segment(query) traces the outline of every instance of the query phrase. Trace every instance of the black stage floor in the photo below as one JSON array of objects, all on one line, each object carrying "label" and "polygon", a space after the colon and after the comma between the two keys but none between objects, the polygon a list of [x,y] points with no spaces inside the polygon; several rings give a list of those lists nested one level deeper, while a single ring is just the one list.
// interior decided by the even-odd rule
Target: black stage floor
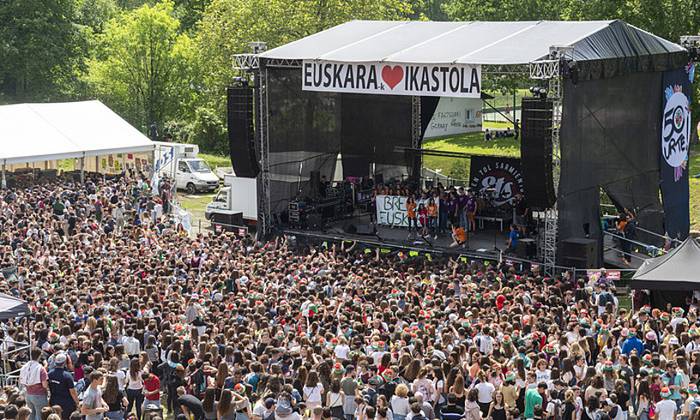
[{"label": "black stage floor", "polygon": [[[465,255],[475,258],[480,258],[494,260],[501,258],[512,259],[518,261],[537,261],[535,256],[525,259],[518,258],[513,254],[506,253],[508,228],[506,223],[502,232],[498,222],[484,222],[484,229],[470,233],[468,242],[462,247],[451,248],[452,239],[449,231],[439,235],[435,240],[433,236],[423,238],[416,235],[409,237],[407,228],[380,225],[376,225],[376,235],[348,233],[348,226],[371,226],[369,214],[363,214],[328,223],[321,229],[302,229],[290,228],[284,229],[285,233],[324,240],[328,239],[339,240],[352,240],[375,246],[381,246],[416,250],[424,252],[436,252],[454,255]],[[624,263],[619,253],[613,249],[614,245],[610,237],[606,237],[605,243],[604,262],[604,267],[624,269],[638,268],[648,256],[634,252],[630,266]]]},{"label": "black stage floor", "polygon": [[504,251],[507,247],[507,228],[501,233],[499,224],[485,222],[485,229],[470,233],[468,241],[463,247],[450,247],[452,239],[449,231],[438,235],[437,239],[432,236],[421,237],[415,233],[409,238],[408,228],[376,225],[376,234],[362,234],[348,233],[350,225],[359,226],[371,226],[369,215],[364,214],[325,224],[324,229],[285,229],[285,233],[311,237],[353,240],[360,242],[374,245],[418,250],[426,252],[435,251],[448,254],[461,255],[468,255],[488,259],[499,259],[499,251]]}]

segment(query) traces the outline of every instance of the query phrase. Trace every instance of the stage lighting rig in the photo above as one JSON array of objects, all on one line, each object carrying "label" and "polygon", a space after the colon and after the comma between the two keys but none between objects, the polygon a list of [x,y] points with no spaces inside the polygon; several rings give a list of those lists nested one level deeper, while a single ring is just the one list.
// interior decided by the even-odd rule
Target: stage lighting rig
[{"label": "stage lighting rig", "polygon": [[232,81],[232,86],[235,87],[247,87],[249,86],[249,82],[247,78],[243,77],[234,77]]},{"label": "stage lighting rig", "polygon": [[687,35],[680,37],[680,45],[688,51],[690,60],[695,61],[700,60],[700,35]]},{"label": "stage lighting rig", "polygon": [[535,98],[544,99],[548,98],[547,97],[548,91],[546,88],[537,86],[533,86],[529,89]]}]

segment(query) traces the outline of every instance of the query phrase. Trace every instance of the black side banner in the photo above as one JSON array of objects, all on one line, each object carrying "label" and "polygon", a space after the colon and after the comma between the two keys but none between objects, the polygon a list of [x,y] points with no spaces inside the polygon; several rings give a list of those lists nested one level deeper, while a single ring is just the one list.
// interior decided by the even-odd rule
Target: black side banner
[{"label": "black side banner", "polygon": [[693,72],[693,65],[689,65],[685,68],[664,72],[663,79],[663,108],[661,118],[661,133],[659,167],[660,171],[660,186],[663,202],[666,231],[671,238],[684,239],[689,235],[689,197],[688,160],[692,125],[690,107],[691,87]]},{"label": "black side banner", "polygon": [[511,201],[519,193],[524,194],[523,177],[521,171],[520,159],[514,158],[474,156],[471,158],[470,171],[470,188],[476,193],[487,193],[494,198],[492,203],[497,207]]}]

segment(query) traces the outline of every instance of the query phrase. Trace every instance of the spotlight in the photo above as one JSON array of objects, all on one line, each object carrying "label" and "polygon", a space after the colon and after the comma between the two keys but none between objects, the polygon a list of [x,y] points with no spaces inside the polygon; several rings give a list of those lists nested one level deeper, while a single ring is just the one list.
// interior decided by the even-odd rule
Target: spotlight
[{"label": "spotlight", "polygon": [[539,98],[544,99],[547,97],[547,93],[548,93],[547,89],[543,87],[533,86],[529,89],[535,98]]},{"label": "spotlight", "polygon": [[247,79],[243,77],[234,77],[233,80],[233,85],[237,87],[247,87],[249,83]]},{"label": "spotlight", "polygon": [[684,35],[686,36],[681,36],[680,45],[688,51],[690,61],[697,61],[700,57],[700,35]]}]

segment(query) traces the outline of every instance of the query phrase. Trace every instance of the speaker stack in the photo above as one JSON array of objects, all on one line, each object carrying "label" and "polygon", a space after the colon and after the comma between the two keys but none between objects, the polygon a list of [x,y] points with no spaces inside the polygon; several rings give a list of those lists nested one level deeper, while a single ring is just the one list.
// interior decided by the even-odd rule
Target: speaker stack
[{"label": "speaker stack", "polygon": [[544,209],[551,208],[556,200],[554,188],[552,164],[552,121],[553,103],[551,99],[533,98],[522,98],[522,128],[521,151],[521,162],[526,200],[529,207],[533,209]]},{"label": "speaker stack", "polygon": [[230,156],[233,168],[236,176],[251,178],[256,177],[259,171],[259,166],[255,148],[255,139],[253,105],[253,87],[242,85],[244,86],[227,87],[227,109],[228,133]]}]

